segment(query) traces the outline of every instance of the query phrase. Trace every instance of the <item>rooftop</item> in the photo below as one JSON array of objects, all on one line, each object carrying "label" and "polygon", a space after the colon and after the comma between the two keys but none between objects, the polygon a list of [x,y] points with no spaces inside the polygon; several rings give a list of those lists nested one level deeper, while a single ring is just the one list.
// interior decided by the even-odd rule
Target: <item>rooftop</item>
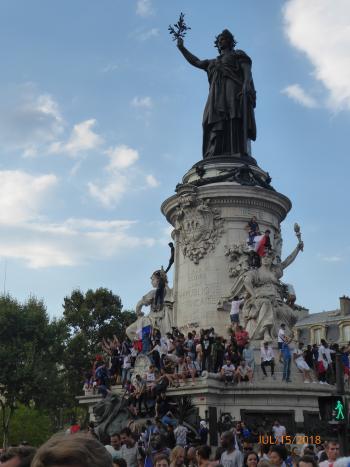
[{"label": "rooftop", "polygon": [[314,324],[321,323],[326,323],[337,322],[341,319],[349,318],[349,316],[346,316],[342,315],[340,309],[335,309],[337,310],[326,311],[315,313],[310,314],[306,317],[299,320],[296,324],[296,326],[301,326]]}]

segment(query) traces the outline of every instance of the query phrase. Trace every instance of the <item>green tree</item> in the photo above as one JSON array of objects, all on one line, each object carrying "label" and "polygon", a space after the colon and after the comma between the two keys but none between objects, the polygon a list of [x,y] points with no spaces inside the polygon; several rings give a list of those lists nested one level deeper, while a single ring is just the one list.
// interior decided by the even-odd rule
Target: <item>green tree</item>
[{"label": "green tree", "polygon": [[85,294],[79,290],[74,290],[70,296],[64,299],[64,309],[63,316],[66,324],[70,330],[70,335],[66,343],[64,363],[67,374],[66,388],[71,397],[73,402],[74,397],[81,392],[82,384],[85,373],[90,371],[96,354],[101,353],[101,342],[103,338],[110,338],[115,334],[119,339],[123,339],[126,327],[136,320],[136,314],[132,311],[122,311],[122,303],[120,297],[109,290],[105,288],[99,288],[94,291],[90,289]]},{"label": "green tree", "polygon": [[21,304],[8,295],[0,297],[0,359],[1,363],[0,380],[0,418],[3,436],[3,445],[7,446],[11,420],[17,408],[21,405],[38,407],[38,410],[46,408],[53,409],[59,405],[63,389],[63,380],[61,373],[64,346],[63,339],[65,323],[50,322],[43,302],[31,297],[26,303]]},{"label": "green tree", "polygon": [[[50,414],[41,410],[31,407],[20,405],[14,413],[11,422],[11,430],[9,436],[9,443],[12,445],[16,445],[25,439],[31,446],[39,446],[45,442],[55,431]],[[2,429],[0,426],[0,435],[3,436]]]}]

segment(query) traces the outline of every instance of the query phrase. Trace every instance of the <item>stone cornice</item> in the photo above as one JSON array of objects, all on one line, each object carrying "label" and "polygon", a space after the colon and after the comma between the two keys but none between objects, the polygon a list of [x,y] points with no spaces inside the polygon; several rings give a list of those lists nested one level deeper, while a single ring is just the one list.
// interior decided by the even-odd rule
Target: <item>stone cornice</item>
[{"label": "stone cornice", "polygon": [[[192,185],[188,185],[188,191],[191,192],[195,191],[199,197],[211,200],[212,205],[216,207],[235,206],[251,208],[259,208],[274,213],[282,221],[290,210],[292,205],[289,199],[285,196],[277,192],[270,191],[263,188],[246,186],[234,185],[227,183],[217,183],[196,188]],[[173,195],[162,203],[161,210],[169,222],[173,224],[174,220],[175,211],[178,205],[178,195]],[[180,195],[186,191],[186,187],[182,187]]]}]

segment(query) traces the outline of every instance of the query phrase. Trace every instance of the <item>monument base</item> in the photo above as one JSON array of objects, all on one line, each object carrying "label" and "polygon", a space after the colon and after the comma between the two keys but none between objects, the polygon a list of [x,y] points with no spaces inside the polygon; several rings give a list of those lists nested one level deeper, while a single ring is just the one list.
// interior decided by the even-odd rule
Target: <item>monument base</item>
[{"label": "monument base", "polygon": [[[174,308],[174,323],[185,332],[200,328],[206,329],[214,327],[217,334],[227,336],[227,327],[230,323],[228,313],[222,312],[222,304],[233,296],[243,293],[243,274],[247,270],[243,262],[247,255],[239,254],[232,257],[230,250],[245,247],[247,243],[246,225],[253,216],[257,218],[261,231],[270,230],[271,243],[278,248],[282,243],[280,229],[280,224],[292,206],[289,199],[276,191],[259,186],[242,185],[228,180],[196,186],[192,183],[202,180],[192,168],[184,177],[184,183],[178,187],[177,194],[167,199],[162,206],[162,212],[174,227],[173,236],[175,247],[175,268],[173,286]],[[206,164],[206,174],[210,179],[215,178],[221,169],[215,163],[211,168]],[[254,171],[259,172],[259,177],[263,180],[267,175],[255,166]]]},{"label": "monument base", "polygon": [[[288,436],[303,432],[309,439],[305,444],[315,444],[311,437],[320,436],[324,437],[325,423],[321,422],[319,414],[318,398],[335,395],[335,387],[312,383],[308,384],[297,382],[287,383],[281,382],[281,374],[277,371],[276,380],[269,377],[264,380],[225,386],[218,378],[218,375],[210,374],[205,377],[198,378],[195,386],[187,384],[178,388],[171,388],[167,390],[168,397],[181,396],[191,396],[193,404],[197,407],[200,418],[208,421],[214,435],[209,444],[217,446],[215,438],[220,431],[220,423],[227,415],[234,421],[243,420],[249,427],[253,427],[260,433],[270,432],[273,424],[276,419],[286,427]],[[94,421],[93,407],[102,397],[98,395],[88,394],[77,398],[80,404],[88,407],[91,421]],[[123,393],[121,386],[116,386],[111,389],[118,394]]]}]

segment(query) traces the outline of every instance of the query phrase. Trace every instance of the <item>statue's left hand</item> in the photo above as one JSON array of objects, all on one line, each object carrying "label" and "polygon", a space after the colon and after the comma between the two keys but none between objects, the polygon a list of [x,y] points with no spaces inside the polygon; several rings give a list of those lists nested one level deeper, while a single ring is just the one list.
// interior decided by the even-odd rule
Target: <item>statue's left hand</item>
[{"label": "statue's left hand", "polygon": [[183,38],[179,37],[177,40],[177,47],[180,49],[184,47],[184,42]]}]

